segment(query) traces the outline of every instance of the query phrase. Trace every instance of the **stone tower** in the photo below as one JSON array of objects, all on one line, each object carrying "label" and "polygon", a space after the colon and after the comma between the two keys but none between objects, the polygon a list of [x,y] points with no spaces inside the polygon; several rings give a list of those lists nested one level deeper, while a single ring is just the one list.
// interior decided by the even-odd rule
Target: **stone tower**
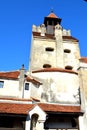
[{"label": "stone tower", "polygon": [[32,27],[32,35],[31,52],[30,67],[30,71],[33,71],[44,68],[61,68],[66,69],[73,70],[77,71],[77,69],[79,66],[79,60],[78,60],[80,57],[78,44],[78,40],[70,35],[70,30],[66,30],[60,25],[61,23],[61,19],[56,16],[52,11],[48,16],[44,18],[44,23],[37,27],[34,24]]},{"label": "stone tower", "polygon": [[77,70],[79,67],[79,62],[80,54],[78,45],[78,41],[76,38],[72,37],[69,30],[64,29],[61,25],[61,19],[58,17],[52,12],[48,15],[48,16],[44,18],[44,23],[37,27],[34,25],[33,24],[32,31],[32,36],[31,51],[30,68],[30,72],[32,76],[33,76],[41,82],[42,84],[38,90],[38,92],[32,90],[32,96],[35,98],[37,98],[42,102],[58,103],[65,104],[78,104],[80,103],[79,98],[79,82]]}]

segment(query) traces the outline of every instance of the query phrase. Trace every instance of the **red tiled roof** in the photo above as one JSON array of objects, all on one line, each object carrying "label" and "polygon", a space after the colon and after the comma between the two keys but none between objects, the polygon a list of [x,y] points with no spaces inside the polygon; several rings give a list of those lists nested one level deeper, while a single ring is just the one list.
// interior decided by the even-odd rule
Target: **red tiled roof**
[{"label": "red tiled roof", "polygon": [[27,112],[30,111],[33,107],[35,105],[31,104],[22,104],[8,103],[0,103],[0,113],[9,114],[21,114],[25,115],[29,113]]},{"label": "red tiled roof", "polygon": [[46,17],[53,18],[59,18],[52,12]]},{"label": "red tiled roof", "polygon": [[38,104],[44,111],[49,112],[71,112],[69,113],[77,112],[81,112],[81,110],[80,106],[69,106],[61,105],[47,104],[39,103],[41,104]]},{"label": "red tiled roof", "polygon": [[26,77],[26,81],[32,82],[33,84],[37,84],[41,85],[43,83],[41,83],[35,79],[34,78]]},{"label": "red tiled roof", "polygon": [[[18,79],[19,74],[20,76],[20,71],[14,71],[10,72],[0,72],[0,78],[3,79],[11,79],[15,80]],[[33,78],[31,78],[27,76],[25,79],[25,80],[33,83],[34,84],[41,84],[39,85],[43,84]]]},{"label": "red tiled roof", "polygon": [[2,78],[9,79],[18,79],[18,77],[20,73],[19,71],[13,71],[11,72],[0,72],[0,78],[1,78],[4,79]]},{"label": "red tiled roof", "polygon": [[[3,114],[3,113],[6,114],[17,114],[21,115],[19,114],[23,115],[27,115],[29,111],[33,109],[35,105],[36,104],[22,104],[8,103],[0,103],[0,113]],[[48,112],[55,112],[59,113],[57,112],[61,113],[59,112],[65,113],[63,112],[70,113],[81,113],[81,109],[80,106],[69,106],[59,105],[49,104],[39,103],[37,104],[43,111]]]},{"label": "red tiled roof", "polygon": [[87,57],[81,57],[79,60],[82,62],[87,63]]},{"label": "red tiled roof", "polygon": [[72,70],[65,69],[59,68],[44,68],[44,69],[33,71],[32,72],[32,73],[45,72],[62,72],[69,73],[78,74],[78,73]]}]

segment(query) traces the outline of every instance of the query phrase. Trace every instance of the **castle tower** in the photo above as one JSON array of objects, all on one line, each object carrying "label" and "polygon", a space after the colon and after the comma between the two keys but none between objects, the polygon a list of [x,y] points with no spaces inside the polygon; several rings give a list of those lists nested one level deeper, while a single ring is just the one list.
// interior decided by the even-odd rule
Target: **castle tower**
[{"label": "castle tower", "polygon": [[[39,98],[40,101],[43,102],[59,103],[72,104],[76,104],[80,103],[79,96],[79,82],[77,70],[79,67],[79,62],[80,54],[79,50],[78,41],[76,38],[72,37],[69,30],[64,29],[61,25],[61,19],[58,17],[52,12],[48,15],[48,16],[44,18],[44,23],[37,27],[34,25],[33,24],[32,31],[32,35],[31,52],[30,69],[31,75],[35,77],[37,79],[42,83],[42,87],[39,87],[43,90],[39,90],[39,95],[33,92],[32,96],[34,96],[34,98]],[[64,98],[65,96],[66,98],[66,99]]]},{"label": "castle tower", "polygon": [[56,16],[52,11],[48,16],[44,18],[44,23],[37,27],[34,24],[32,27],[32,37],[31,50],[30,67],[30,71],[32,71],[44,68],[61,68],[66,69],[73,70],[77,71],[77,69],[79,66],[79,60],[80,56],[78,44],[78,40],[70,35],[70,30],[63,29],[61,25],[61,19]]}]

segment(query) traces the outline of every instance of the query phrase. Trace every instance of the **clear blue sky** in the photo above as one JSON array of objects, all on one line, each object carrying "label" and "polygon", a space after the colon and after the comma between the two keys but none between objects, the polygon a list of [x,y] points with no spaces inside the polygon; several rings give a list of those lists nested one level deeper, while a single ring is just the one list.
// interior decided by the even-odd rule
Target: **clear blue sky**
[{"label": "clear blue sky", "polygon": [[79,43],[81,54],[81,56],[87,56],[87,2],[86,2],[83,0],[0,0],[0,71],[5,71],[16,70],[20,69],[22,64],[24,64],[26,69],[28,69],[29,61],[30,48],[31,40],[31,34],[32,24],[39,25],[42,23],[43,23],[44,17],[48,15],[50,12],[51,8],[53,8],[55,14],[62,19],[61,25],[66,29],[70,29],[71,31],[72,36],[78,39],[79,39]]}]

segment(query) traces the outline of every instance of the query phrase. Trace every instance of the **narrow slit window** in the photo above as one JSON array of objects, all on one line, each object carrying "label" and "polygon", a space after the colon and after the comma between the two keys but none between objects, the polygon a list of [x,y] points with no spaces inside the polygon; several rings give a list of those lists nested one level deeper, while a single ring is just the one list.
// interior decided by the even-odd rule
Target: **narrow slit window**
[{"label": "narrow slit window", "polygon": [[25,83],[25,90],[29,90],[29,83]]},{"label": "narrow slit window", "polygon": [[0,81],[0,88],[3,88],[4,86],[4,81]]}]

